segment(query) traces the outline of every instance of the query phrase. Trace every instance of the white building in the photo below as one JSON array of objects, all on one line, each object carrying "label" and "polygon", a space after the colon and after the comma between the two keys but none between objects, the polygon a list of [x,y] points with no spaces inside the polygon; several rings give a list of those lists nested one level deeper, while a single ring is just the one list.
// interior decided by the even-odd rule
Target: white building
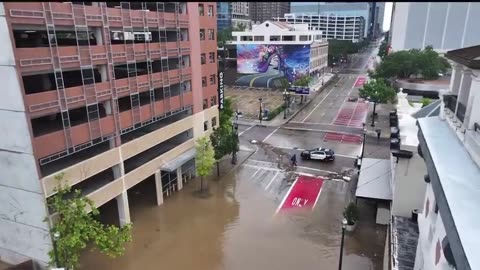
[{"label": "white building", "polygon": [[[455,269],[480,269],[480,241],[478,225],[480,218],[477,214],[480,203],[480,93],[480,45],[446,52],[446,57],[453,61],[453,70],[449,92],[441,95],[439,116],[418,119],[418,154],[423,157],[426,169],[412,167],[408,170],[418,170],[418,175],[413,179],[402,179],[409,182],[409,187],[405,186],[401,203],[410,207],[418,207],[418,199],[422,201],[418,217],[418,226],[408,219],[393,217],[391,239],[391,261],[385,263],[386,269],[440,270]],[[424,195],[418,194],[424,184],[426,188]],[[417,242],[416,251],[412,252],[416,240]],[[403,209],[397,208],[400,214]],[[425,176],[420,175],[425,171]]]},{"label": "white building", "polygon": [[413,49],[412,48],[422,49],[431,44],[434,49],[441,53],[451,50],[480,44],[480,35],[477,28],[480,24],[480,2],[395,2],[393,5],[393,11],[391,27],[391,45],[393,51]]},{"label": "white building", "polygon": [[309,70],[310,74],[323,74],[327,66],[328,58],[328,44],[322,37],[322,31],[315,31],[309,30],[307,24],[294,24],[294,25],[281,22],[270,21],[266,21],[263,23],[252,26],[252,30],[247,30],[243,32],[232,32],[232,40],[231,44],[258,44],[293,45],[310,45],[310,65]]},{"label": "white building", "polygon": [[353,42],[361,41],[366,35],[366,31],[365,26],[366,22],[364,17],[362,16],[324,15],[292,14],[285,14],[284,18],[275,18],[276,21],[285,22],[292,24],[308,24],[310,30],[318,30],[322,31],[322,38],[327,39],[349,40]]}]

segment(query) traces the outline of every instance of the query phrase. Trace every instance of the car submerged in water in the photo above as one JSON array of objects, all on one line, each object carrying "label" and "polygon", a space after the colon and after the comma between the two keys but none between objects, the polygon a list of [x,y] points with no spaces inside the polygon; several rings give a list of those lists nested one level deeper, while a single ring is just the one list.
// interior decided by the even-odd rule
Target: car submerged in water
[{"label": "car submerged in water", "polygon": [[335,154],[333,150],[325,148],[314,148],[316,149],[306,150],[301,153],[301,158],[305,160],[310,160],[329,161],[334,161],[335,159]]}]

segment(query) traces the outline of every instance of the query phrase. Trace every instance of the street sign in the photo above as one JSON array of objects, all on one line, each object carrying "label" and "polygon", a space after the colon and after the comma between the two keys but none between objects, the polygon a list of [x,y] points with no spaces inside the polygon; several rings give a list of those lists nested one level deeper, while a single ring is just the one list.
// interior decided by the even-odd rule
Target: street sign
[{"label": "street sign", "polygon": [[307,87],[303,87],[293,86],[288,89],[289,92],[294,92],[295,94],[302,95],[309,95],[310,90],[311,89]]},{"label": "street sign", "polygon": [[223,110],[224,108],[224,72],[222,71],[221,70],[218,74],[218,106],[219,110]]}]

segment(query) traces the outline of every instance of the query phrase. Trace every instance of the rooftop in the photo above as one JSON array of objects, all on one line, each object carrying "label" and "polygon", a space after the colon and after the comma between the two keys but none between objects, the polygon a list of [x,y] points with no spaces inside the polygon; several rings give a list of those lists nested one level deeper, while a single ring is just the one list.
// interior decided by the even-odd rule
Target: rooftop
[{"label": "rooftop", "polygon": [[[417,137],[418,129],[416,125],[416,119],[412,115],[418,112],[421,108],[421,104],[417,103],[412,104],[415,106],[410,105],[409,101],[407,99],[407,94],[403,93],[398,93],[397,96],[398,103],[397,106],[397,111],[401,142],[401,149],[411,151],[415,150],[419,142]],[[409,149],[402,149],[406,147]]]},{"label": "rooftop", "polygon": [[[480,237],[476,237],[479,233],[480,216],[476,214],[480,205],[480,169],[472,159],[462,143],[454,132],[446,122],[437,117],[428,117],[417,120],[421,132],[419,135],[420,140],[425,141],[422,147],[429,172],[433,189],[436,197],[442,199],[438,202],[446,201],[446,208],[439,205],[439,209],[446,228],[451,225],[455,231],[447,231],[447,236],[452,245],[452,250],[456,259],[458,255],[463,258],[462,249],[470,267],[469,269],[480,269]],[[457,261],[457,265],[462,268],[461,262]]]},{"label": "rooftop", "polygon": [[392,270],[410,270],[414,269],[417,245],[418,241],[419,235],[418,225],[414,222],[407,218],[398,216],[392,216],[392,257],[393,265]]},{"label": "rooftop", "polygon": [[444,56],[454,61],[473,69],[480,69],[480,45],[476,45],[478,46],[475,46],[448,51]]}]

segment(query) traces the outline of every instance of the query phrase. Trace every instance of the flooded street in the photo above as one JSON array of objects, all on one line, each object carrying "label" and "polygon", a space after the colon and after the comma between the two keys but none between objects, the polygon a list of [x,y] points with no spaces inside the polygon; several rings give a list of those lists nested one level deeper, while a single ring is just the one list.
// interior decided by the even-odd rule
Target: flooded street
[{"label": "flooded street", "polygon": [[[340,181],[325,180],[318,200],[313,210],[297,208],[275,214],[296,175],[278,168],[267,166],[248,161],[232,173],[217,181],[210,179],[209,184],[212,196],[206,199],[201,199],[191,194],[200,187],[198,179],[185,186],[183,190],[166,199],[163,205],[156,207],[153,182],[144,181],[133,191],[129,198],[133,223],[133,242],[128,243],[125,256],[114,259],[109,258],[96,252],[86,252],[82,258],[82,269],[116,269],[120,270],[147,269],[225,269],[233,270],[248,269],[337,269],[341,234],[340,224],[348,183]],[[385,233],[379,233],[374,224],[365,224],[366,230],[362,230],[362,221],[352,235],[346,234],[343,269],[380,269],[384,245],[377,247],[368,243],[384,242]],[[110,214],[115,217],[115,204],[102,207],[103,219],[108,220]]]}]

